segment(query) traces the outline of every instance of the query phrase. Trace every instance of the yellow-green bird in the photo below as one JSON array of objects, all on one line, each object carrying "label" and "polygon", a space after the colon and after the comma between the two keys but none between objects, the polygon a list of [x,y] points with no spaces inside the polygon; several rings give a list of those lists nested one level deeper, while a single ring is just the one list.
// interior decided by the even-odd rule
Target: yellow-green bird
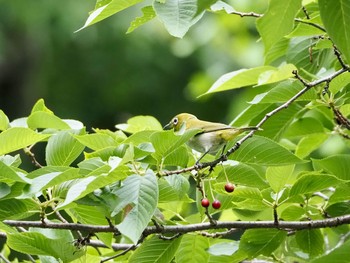
[{"label": "yellow-green bird", "polygon": [[197,129],[199,130],[197,134],[192,137],[187,143],[191,148],[204,154],[198,159],[197,164],[207,153],[214,154],[220,149],[223,148],[223,153],[227,143],[235,138],[240,134],[245,131],[253,130],[257,130],[258,128],[253,126],[238,128],[233,127],[225,124],[206,121],[200,120],[194,115],[187,113],[182,113],[175,116],[163,129],[169,129],[173,128],[176,133],[182,130]]}]

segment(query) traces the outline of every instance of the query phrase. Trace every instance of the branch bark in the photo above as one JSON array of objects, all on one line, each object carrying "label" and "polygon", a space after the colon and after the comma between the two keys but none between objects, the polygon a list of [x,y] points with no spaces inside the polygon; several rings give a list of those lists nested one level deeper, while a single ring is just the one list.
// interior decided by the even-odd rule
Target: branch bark
[{"label": "branch bark", "polygon": [[[237,229],[276,228],[287,231],[294,230],[312,229],[319,228],[334,227],[346,224],[350,224],[350,214],[347,215],[319,220],[301,221],[281,221],[277,224],[273,221],[226,221],[228,222],[219,221],[214,225],[209,222],[184,225],[163,225],[161,228],[156,226],[150,226],[145,229],[143,235],[146,236],[153,234],[171,234],[182,233],[182,234],[213,229]],[[36,221],[27,221],[5,220],[2,222],[10,226],[21,227],[33,227],[42,228],[61,229],[85,231],[91,233],[111,232],[119,235],[120,233],[116,227],[112,227],[108,225],[93,225],[73,223],[56,223]]]}]

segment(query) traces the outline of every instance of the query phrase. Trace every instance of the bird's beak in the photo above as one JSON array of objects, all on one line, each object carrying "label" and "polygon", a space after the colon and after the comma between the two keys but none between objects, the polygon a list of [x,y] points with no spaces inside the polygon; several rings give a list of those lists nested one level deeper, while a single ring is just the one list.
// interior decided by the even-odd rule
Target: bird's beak
[{"label": "bird's beak", "polygon": [[170,122],[164,126],[163,129],[164,130],[169,130],[173,128],[172,122]]}]

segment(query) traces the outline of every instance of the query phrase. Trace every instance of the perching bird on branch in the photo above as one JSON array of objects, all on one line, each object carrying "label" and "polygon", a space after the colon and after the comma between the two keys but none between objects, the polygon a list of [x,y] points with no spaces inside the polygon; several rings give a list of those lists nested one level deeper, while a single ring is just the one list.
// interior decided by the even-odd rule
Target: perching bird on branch
[{"label": "perching bird on branch", "polygon": [[228,142],[236,138],[237,136],[245,131],[256,130],[260,129],[258,127],[252,126],[237,128],[224,124],[200,120],[195,116],[191,114],[186,113],[182,113],[175,116],[163,129],[169,129],[173,128],[175,132],[180,132],[191,129],[199,129],[198,133],[186,143],[193,149],[204,154],[198,159],[197,164],[207,153],[213,154],[217,153],[222,147],[222,154],[224,151],[225,147]]}]

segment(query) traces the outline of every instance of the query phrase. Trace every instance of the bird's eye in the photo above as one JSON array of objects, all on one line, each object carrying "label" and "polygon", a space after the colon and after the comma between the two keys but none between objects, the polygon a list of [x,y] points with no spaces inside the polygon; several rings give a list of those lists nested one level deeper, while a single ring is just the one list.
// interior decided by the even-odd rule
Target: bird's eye
[{"label": "bird's eye", "polygon": [[173,124],[176,125],[178,124],[178,118],[174,118],[173,120]]}]

